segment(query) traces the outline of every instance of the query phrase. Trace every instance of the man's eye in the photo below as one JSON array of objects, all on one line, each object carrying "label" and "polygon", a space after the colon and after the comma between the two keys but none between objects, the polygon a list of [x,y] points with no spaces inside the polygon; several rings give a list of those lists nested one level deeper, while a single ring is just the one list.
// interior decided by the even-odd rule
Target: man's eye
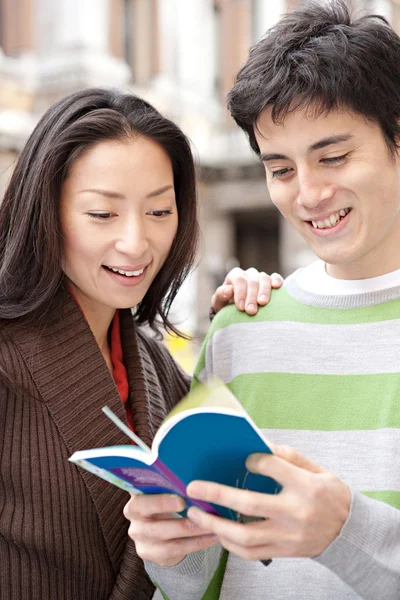
[{"label": "man's eye", "polygon": [[284,176],[290,172],[292,170],[289,168],[286,168],[275,171],[272,171],[272,178],[280,178]]},{"label": "man's eye", "polygon": [[114,213],[110,213],[104,212],[100,213],[90,212],[92,213],[88,213],[88,214],[91,218],[103,220],[106,220],[110,218],[114,215]]},{"label": "man's eye", "polygon": [[325,163],[323,164],[334,165],[339,164],[345,161],[348,155],[348,153],[345,154],[340,156],[335,157],[323,158],[321,162]]}]

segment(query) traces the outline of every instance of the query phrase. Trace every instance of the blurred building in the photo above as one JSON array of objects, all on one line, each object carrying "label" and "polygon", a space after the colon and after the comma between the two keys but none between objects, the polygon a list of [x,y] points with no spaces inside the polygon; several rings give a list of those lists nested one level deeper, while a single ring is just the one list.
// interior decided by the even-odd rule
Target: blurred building
[{"label": "blurred building", "polygon": [[[268,197],[262,168],[250,151],[246,140],[227,115],[224,98],[240,65],[246,58],[249,48],[285,12],[301,4],[300,0],[0,0],[0,193],[12,169],[13,160],[41,114],[53,101],[70,92],[93,85],[126,87],[148,99],[181,125],[192,141],[199,169],[199,192],[203,235],[200,266],[175,305],[176,321],[185,320],[185,328],[200,333],[206,330],[209,300],[212,291],[222,280],[227,270],[238,262],[244,269],[251,265],[270,272],[277,270],[285,274],[314,258],[301,240],[280,218]],[[347,0],[351,6],[383,14],[400,30],[400,0]]]}]

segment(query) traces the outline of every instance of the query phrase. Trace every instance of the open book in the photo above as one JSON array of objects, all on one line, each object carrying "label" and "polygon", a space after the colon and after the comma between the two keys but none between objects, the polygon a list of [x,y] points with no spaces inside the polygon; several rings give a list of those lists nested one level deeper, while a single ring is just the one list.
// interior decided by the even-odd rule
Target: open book
[{"label": "open book", "polygon": [[[175,493],[186,499],[186,509],[194,505],[206,511],[234,520],[240,520],[242,516],[224,507],[191,499],[186,496],[186,486],[195,479],[212,481],[235,487],[271,494],[279,493],[281,485],[271,478],[250,473],[244,465],[248,455],[255,452],[271,453],[270,449],[253,421],[227,387],[218,381],[206,385],[200,385],[177,405],[165,420],[156,434],[151,449],[133,434],[126,432],[139,444],[100,448],[75,452],[69,460],[130,493]],[[120,421],[117,425],[126,431],[126,427]],[[115,415],[111,414],[113,422],[119,421]]]}]

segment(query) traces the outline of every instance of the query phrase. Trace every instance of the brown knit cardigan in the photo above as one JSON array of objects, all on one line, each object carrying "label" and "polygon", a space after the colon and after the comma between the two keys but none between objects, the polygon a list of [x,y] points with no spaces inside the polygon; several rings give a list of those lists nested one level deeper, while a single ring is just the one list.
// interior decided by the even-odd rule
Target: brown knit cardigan
[{"label": "brown knit cardigan", "polygon": [[[127,534],[128,524],[121,511],[130,497],[127,493],[68,462],[68,457],[76,450],[127,443],[127,439],[100,411],[106,403],[121,419],[127,421],[116,386],[84,317],[68,293],[61,292],[62,306],[52,310],[45,326],[39,322],[29,325],[20,321],[0,321],[0,367],[14,383],[6,385],[0,375],[0,600],[150,600],[154,589]],[[149,338],[135,327],[129,309],[121,312],[121,339],[125,365],[127,370],[135,431],[149,445],[166,413],[188,392],[188,378],[175,363],[163,345]]]}]

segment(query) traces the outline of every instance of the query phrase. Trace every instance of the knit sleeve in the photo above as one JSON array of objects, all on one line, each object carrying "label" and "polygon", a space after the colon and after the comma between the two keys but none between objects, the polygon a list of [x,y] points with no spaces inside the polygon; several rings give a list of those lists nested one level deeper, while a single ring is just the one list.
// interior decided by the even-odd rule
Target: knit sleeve
[{"label": "knit sleeve", "polygon": [[314,560],[328,568],[354,590],[365,600],[373,600],[383,597],[387,600],[397,600],[400,596],[400,511],[392,506],[368,497],[353,489],[350,514],[340,534],[321,555]]},{"label": "knit sleeve", "polygon": [[[122,560],[117,568],[113,568],[94,505],[81,476],[76,467],[68,461],[69,453],[45,402],[39,393],[16,343],[0,331],[0,552],[1,586],[0,597],[15,600],[23,598],[73,600],[84,597],[88,600],[126,600],[133,597],[138,600],[151,600],[154,588],[136,555],[133,542],[127,541],[127,526],[116,533],[115,543],[124,547]],[[115,501],[110,508],[109,519],[115,522],[122,513],[123,505]]]},{"label": "knit sleeve", "polygon": [[221,561],[222,553],[222,547],[218,544],[207,549],[190,554],[181,562],[177,565],[172,567],[162,567],[150,562],[145,562],[145,568],[151,579],[162,592],[166,600],[217,600],[219,593],[215,594],[214,587],[219,589],[219,585],[213,586],[212,582],[216,575],[217,569]]}]

